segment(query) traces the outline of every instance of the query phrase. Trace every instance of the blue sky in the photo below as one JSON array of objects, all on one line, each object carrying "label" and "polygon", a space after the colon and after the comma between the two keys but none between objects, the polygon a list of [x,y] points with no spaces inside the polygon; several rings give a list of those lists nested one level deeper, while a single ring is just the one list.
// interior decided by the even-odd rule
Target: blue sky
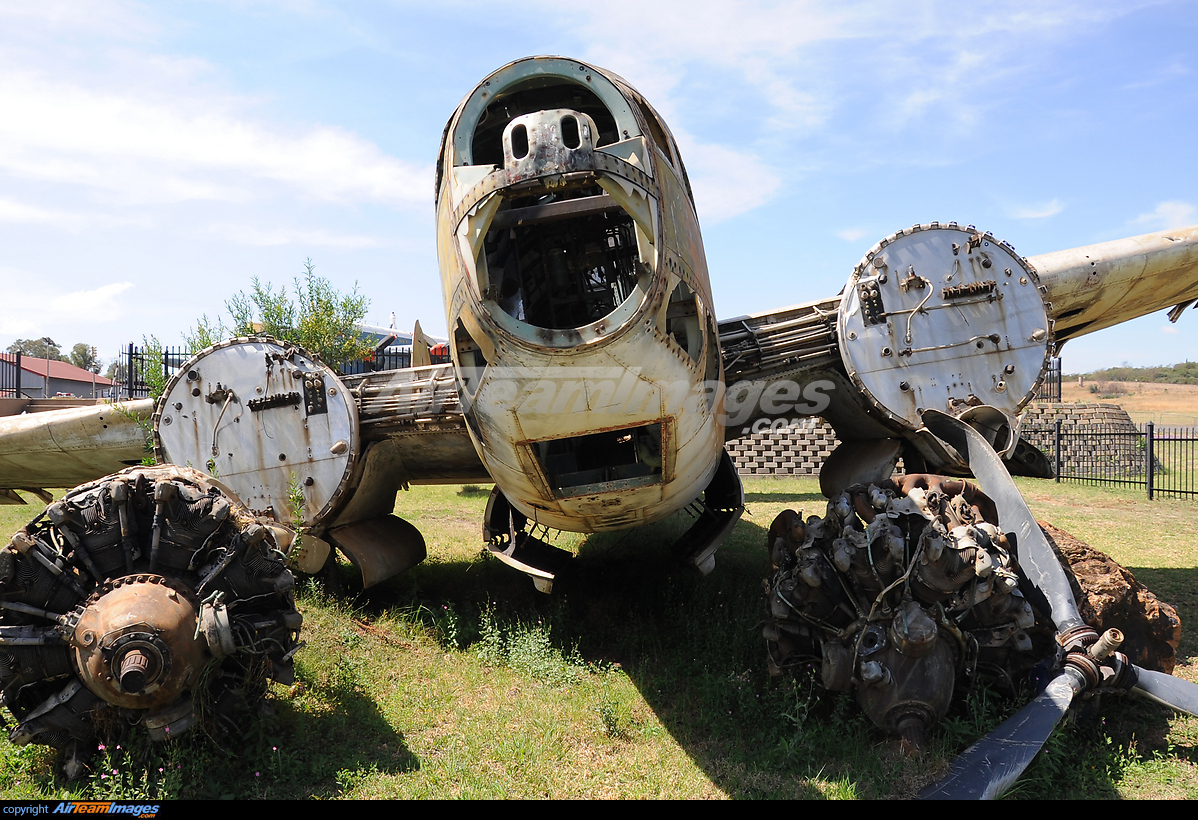
[{"label": "blue sky", "polygon": [[[651,99],[675,132],[694,185],[718,311],[722,318],[834,295],[871,244],[903,226],[935,220],[976,224],[1029,255],[1198,222],[1198,3],[727,2],[483,3],[332,2],[0,0],[0,350],[16,338],[50,336],[65,348],[85,340],[110,360],[122,344],[152,333],[170,345],[203,313],[213,317],[253,277],[288,284],[311,257],[318,273],[371,298],[369,320],[445,334],[434,244],[432,174],[441,131],[457,103],[490,71],[523,55],[551,53],[592,61],[625,77]],[[1162,364],[1198,358],[1198,310],[1171,326],[1161,313],[1071,342],[1063,349],[1067,372],[1115,364]]]}]

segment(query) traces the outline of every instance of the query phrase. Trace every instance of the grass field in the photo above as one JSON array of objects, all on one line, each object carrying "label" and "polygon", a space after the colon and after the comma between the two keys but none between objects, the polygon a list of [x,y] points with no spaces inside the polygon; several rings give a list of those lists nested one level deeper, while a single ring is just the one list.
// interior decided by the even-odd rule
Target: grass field
[{"label": "grass field", "polygon": [[[1017,707],[979,691],[958,703],[922,758],[910,758],[866,720],[850,697],[822,693],[809,678],[769,678],[760,630],[765,529],[786,506],[813,512],[824,506],[813,479],[758,479],[747,482],[748,510],[706,579],[675,562],[666,547],[687,523],[678,520],[618,535],[561,536],[556,543],[579,553],[577,571],[550,596],[537,594],[527,579],[480,552],[480,524],[486,488],[421,488],[401,494],[396,511],[422,528],[431,558],[399,579],[341,600],[330,599],[311,581],[301,587],[305,648],[297,657],[297,684],[272,689],[269,714],[249,720],[240,739],[208,738],[200,731],[169,744],[149,745],[137,729],[101,754],[88,778],[70,784],[55,777],[53,752],[0,742],[0,793],[6,798],[84,797],[385,798],[455,797],[848,798],[909,797],[943,771],[953,756]],[[1164,708],[1118,699],[1103,703],[1100,712],[1058,731],[1013,794],[1028,797],[1198,797],[1198,720],[1173,718]],[[1185,631],[1178,675],[1198,679],[1198,516],[1198,503],[1147,500],[1136,494],[1026,480],[1019,482],[1036,514],[1109,553],[1180,610]],[[11,532],[37,508],[0,508],[0,531]]]}]

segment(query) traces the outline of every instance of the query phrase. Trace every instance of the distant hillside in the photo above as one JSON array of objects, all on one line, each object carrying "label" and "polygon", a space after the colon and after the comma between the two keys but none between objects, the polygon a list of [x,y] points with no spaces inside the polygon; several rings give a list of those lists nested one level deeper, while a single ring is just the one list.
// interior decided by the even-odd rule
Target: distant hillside
[{"label": "distant hillside", "polygon": [[[1198,362],[1187,362],[1169,366],[1141,367],[1114,367],[1083,374],[1086,381],[1140,382],[1147,383],[1182,384],[1198,384]],[[1065,375],[1065,379],[1078,379],[1078,374]]]}]

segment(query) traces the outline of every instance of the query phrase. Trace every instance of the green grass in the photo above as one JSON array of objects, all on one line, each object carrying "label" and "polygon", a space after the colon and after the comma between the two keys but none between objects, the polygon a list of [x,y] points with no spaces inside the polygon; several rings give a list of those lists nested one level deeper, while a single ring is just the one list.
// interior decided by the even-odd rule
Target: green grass
[{"label": "green grass", "polygon": [[[951,757],[1018,707],[981,691],[961,698],[921,759],[904,757],[895,741],[874,728],[849,696],[824,693],[807,678],[769,678],[760,630],[765,530],[784,508],[823,513],[814,479],[754,479],[746,483],[748,511],[718,555],[716,570],[705,579],[677,563],[667,548],[688,523],[678,519],[629,533],[559,536],[555,543],[580,555],[574,572],[545,597],[528,580],[482,552],[479,530],[487,489],[432,486],[401,494],[396,512],[423,530],[431,558],[405,575],[362,593],[348,565],[342,567],[347,598],[332,600],[312,581],[300,586],[306,648],[297,655],[297,684],[272,689],[269,714],[246,720],[246,735],[231,749],[195,733],[170,744],[149,745],[137,731],[103,756],[86,780],[70,784],[55,777],[53,752],[0,742],[0,795],[6,798],[84,797],[385,798],[617,797],[878,798],[910,796],[944,770]],[[1190,797],[1198,795],[1197,720],[1172,718],[1160,707],[1113,699],[1096,714],[1057,732],[1015,793],[1025,797]],[[1198,646],[1189,626],[1198,622],[1198,503],[1147,499],[1136,493],[1020,480],[1035,513],[1118,559],[1181,612],[1184,630],[1179,674],[1195,680]],[[32,517],[38,507],[0,508],[0,532],[9,532]]]}]

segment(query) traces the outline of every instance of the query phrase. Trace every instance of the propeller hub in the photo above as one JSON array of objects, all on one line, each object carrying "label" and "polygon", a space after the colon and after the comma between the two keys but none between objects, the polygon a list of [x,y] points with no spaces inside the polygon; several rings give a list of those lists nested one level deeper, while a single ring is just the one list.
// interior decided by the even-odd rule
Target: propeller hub
[{"label": "propeller hub", "polygon": [[76,667],[85,685],[104,700],[120,707],[140,709],[155,708],[171,703],[195,684],[198,674],[210,657],[205,643],[196,633],[198,607],[191,592],[182,585],[161,576],[147,574],[121,577],[92,598],[84,608],[72,636]]}]

